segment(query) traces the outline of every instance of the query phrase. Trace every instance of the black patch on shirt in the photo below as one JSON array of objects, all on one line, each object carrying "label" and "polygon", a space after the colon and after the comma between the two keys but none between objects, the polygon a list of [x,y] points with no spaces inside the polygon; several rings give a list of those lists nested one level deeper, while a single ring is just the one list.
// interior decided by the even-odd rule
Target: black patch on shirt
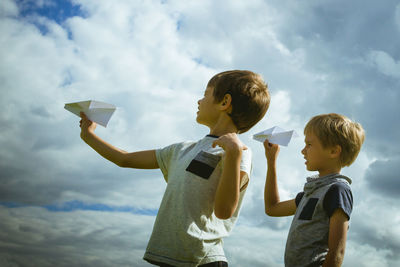
[{"label": "black patch on shirt", "polygon": [[300,214],[299,219],[300,220],[311,220],[317,203],[318,202],[318,198],[310,198],[304,207]]},{"label": "black patch on shirt", "polygon": [[295,199],[296,207],[299,207],[297,206],[301,203],[300,202],[304,195],[304,192],[299,192],[301,193],[298,193]]},{"label": "black patch on shirt", "polygon": [[220,156],[205,152],[206,151],[200,151],[196,156],[190,163],[186,169],[186,171],[190,172],[202,178],[207,179],[209,178],[218,164],[221,158]]}]

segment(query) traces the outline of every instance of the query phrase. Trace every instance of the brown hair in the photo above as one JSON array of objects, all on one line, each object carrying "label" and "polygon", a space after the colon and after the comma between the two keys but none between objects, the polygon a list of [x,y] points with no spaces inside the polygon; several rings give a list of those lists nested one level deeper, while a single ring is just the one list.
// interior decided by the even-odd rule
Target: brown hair
[{"label": "brown hair", "polygon": [[237,128],[239,133],[243,133],[247,131],[263,118],[269,106],[270,100],[270,96],[267,85],[259,74],[244,70],[232,70],[219,73],[212,77],[207,86],[214,87],[213,94],[216,103],[221,102],[226,94],[231,95],[232,101],[232,110],[229,115]]},{"label": "brown hair", "polygon": [[311,132],[317,136],[324,148],[331,147],[337,145],[341,147],[340,161],[342,167],[351,165],[357,157],[365,138],[365,134],[364,130],[360,124],[352,121],[345,116],[334,113],[318,115],[310,120],[305,127],[304,132],[306,134]]}]

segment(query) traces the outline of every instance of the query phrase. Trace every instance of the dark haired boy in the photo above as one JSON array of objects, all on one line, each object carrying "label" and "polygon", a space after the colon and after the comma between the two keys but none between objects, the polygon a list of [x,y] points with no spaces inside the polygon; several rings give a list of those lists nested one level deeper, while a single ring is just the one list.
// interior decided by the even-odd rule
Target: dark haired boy
[{"label": "dark haired boy", "polygon": [[234,70],[217,74],[209,81],[203,97],[198,103],[197,122],[210,128],[210,134],[195,142],[184,142],[171,145],[161,149],[128,153],[112,146],[101,139],[94,134],[96,124],[90,121],[82,113],[81,128],[81,138],[102,156],[122,167],[146,169],[161,169],[167,185],[144,257],[146,261],[159,266],[227,266],[227,260],[224,254],[222,238],[229,235],[236,220],[249,179],[251,170],[251,151],[237,138],[237,133],[246,132],[264,116],[269,106],[270,98],[267,86],[259,75],[249,71]]}]

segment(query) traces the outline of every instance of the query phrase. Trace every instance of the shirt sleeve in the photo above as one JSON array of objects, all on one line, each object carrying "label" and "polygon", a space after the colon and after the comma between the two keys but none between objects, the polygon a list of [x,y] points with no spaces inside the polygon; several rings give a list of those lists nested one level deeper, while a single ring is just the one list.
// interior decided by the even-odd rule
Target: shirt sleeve
[{"label": "shirt sleeve", "polygon": [[295,200],[295,201],[297,208],[299,204],[304,195],[304,192],[301,192],[297,194]]},{"label": "shirt sleeve", "polygon": [[353,208],[353,198],[351,190],[349,186],[344,183],[338,183],[331,186],[327,192],[324,198],[323,206],[329,217],[331,217],[335,210],[339,208],[342,209],[349,219]]},{"label": "shirt sleeve", "polygon": [[240,191],[243,191],[247,186],[249,182],[252,169],[252,153],[249,147],[247,150],[243,150],[242,155],[242,157],[240,165],[240,170],[246,173],[246,174],[243,178],[240,185]]},{"label": "shirt sleeve", "polygon": [[180,144],[173,144],[160,149],[157,149],[156,152],[156,157],[158,164],[159,167],[163,174],[165,181],[168,182],[168,172],[169,166],[173,157],[176,147]]},{"label": "shirt sleeve", "polygon": [[249,176],[251,175],[252,167],[252,153],[249,147],[247,150],[243,150],[242,155],[240,166],[240,170],[246,172],[248,175]]}]

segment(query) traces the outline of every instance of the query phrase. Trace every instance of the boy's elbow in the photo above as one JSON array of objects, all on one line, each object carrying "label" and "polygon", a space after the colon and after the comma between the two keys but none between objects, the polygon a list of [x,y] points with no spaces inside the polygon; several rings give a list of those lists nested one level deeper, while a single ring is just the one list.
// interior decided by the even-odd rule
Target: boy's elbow
[{"label": "boy's elbow", "polygon": [[265,214],[271,216],[272,216],[271,213],[270,209],[265,207]]},{"label": "boy's elbow", "polygon": [[234,199],[227,199],[227,197],[219,197],[221,198],[217,198],[214,204],[214,213],[216,217],[223,220],[231,218],[234,214],[238,206],[238,198]]},{"label": "boy's elbow", "polygon": [[268,214],[266,215],[272,216],[271,213],[271,209],[269,205],[268,207],[265,203],[264,208],[265,214]]},{"label": "boy's elbow", "polygon": [[277,215],[275,214],[273,209],[271,208],[273,207],[265,206],[265,214],[269,216],[276,217]]},{"label": "boy's elbow", "polygon": [[223,220],[225,220],[231,218],[233,215],[235,210],[233,209],[219,208],[215,208],[214,211],[215,216],[220,219]]},{"label": "boy's elbow", "polygon": [[118,157],[115,159],[114,159],[113,163],[120,167],[125,168],[129,167],[128,166],[128,162],[129,163],[125,156],[123,155],[119,157]]},{"label": "boy's elbow", "polygon": [[219,212],[215,211],[215,213],[216,217],[222,220],[224,220],[228,219],[232,217],[233,213],[225,212]]},{"label": "boy's elbow", "polygon": [[273,212],[271,210],[267,209],[266,208],[265,213],[266,215],[270,216],[274,216]]},{"label": "boy's elbow", "polygon": [[118,166],[124,168],[128,167],[127,166],[125,162],[123,161],[115,161],[114,163]]}]

